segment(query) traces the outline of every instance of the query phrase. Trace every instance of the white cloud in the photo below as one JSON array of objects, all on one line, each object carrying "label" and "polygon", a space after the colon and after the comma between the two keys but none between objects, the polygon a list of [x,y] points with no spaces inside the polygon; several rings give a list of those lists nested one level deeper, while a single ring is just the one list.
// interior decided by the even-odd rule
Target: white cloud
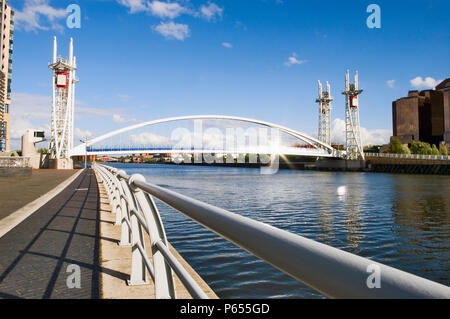
[{"label": "white cloud", "polygon": [[394,87],[396,80],[389,80],[385,83],[391,88],[395,88]]},{"label": "white cloud", "polygon": [[173,19],[179,16],[183,13],[187,13],[188,11],[187,9],[183,7],[179,4],[175,2],[171,3],[169,3],[158,1],[152,1],[154,2],[149,2],[148,5],[149,10],[152,14],[161,18],[166,18]]},{"label": "white cloud", "polygon": [[10,110],[11,114],[11,138],[16,139],[20,139],[27,129],[41,129],[51,121],[51,96],[37,96],[24,93],[12,93]]},{"label": "white cloud", "polygon": [[176,18],[182,14],[191,12],[188,8],[184,7],[176,2],[166,2],[155,0],[156,1],[138,0],[117,0],[119,4],[123,5],[129,8],[129,13],[131,14],[141,12],[146,12],[163,19],[166,18],[172,19]]},{"label": "white cloud", "polygon": [[122,124],[127,123],[136,123],[140,122],[138,120],[133,118],[134,119],[127,119],[118,114],[113,114],[112,118],[114,123]]},{"label": "white cloud", "polygon": [[130,9],[130,13],[135,13],[139,12],[146,11],[148,10],[147,1],[145,0],[117,0],[119,4],[121,4],[129,8]]},{"label": "white cloud", "polygon": [[221,8],[215,4],[214,3],[210,3],[207,5],[202,5],[200,8],[200,13],[202,17],[209,21],[213,20],[217,18],[221,18],[223,13],[223,8]]},{"label": "white cloud", "polygon": [[298,60],[298,55],[295,53],[293,53],[284,64],[285,66],[289,67],[293,65],[298,65],[302,64],[306,62],[305,60]]},{"label": "white cloud", "polygon": [[[382,129],[369,130],[361,126],[361,137],[363,146],[374,145],[383,145],[389,143],[390,138],[392,134],[392,130]],[[343,144],[345,145],[346,140],[345,131],[345,121],[341,119],[337,118],[333,121],[331,131],[332,143]]]},{"label": "white cloud", "polygon": [[87,130],[82,130],[78,128],[75,128],[74,131],[74,137],[77,139],[83,139],[88,138],[88,139],[92,137],[93,135],[93,133],[91,131]]},{"label": "white cloud", "polygon": [[[53,29],[56,30],[60,30],[64,27],[56,21],[60,19],[65,18],[67,14],[65,8],[61,9],[53,7],[49,4],[49,0],[26,0],[22,9],[22,11],[15,9],[15,22],[18,28],[26,31],[47,30]],[[42,21],[46,19],[46,22]]]},{"label": "white cloud", "polygon": [[188,25],[184,24],[179,24],[171,21],[169,22],[162,22],[158,25],[157,26],[153,26],[153,30],[159,33],[168,39],[174,39],[181,40],[181,41],[190,36],[190,30]]},{"label": "white cloud", "polygon": [[435,80],[435,79],[431,77],[427,77],[424,79],[421,77],[419,76],[411,80],[410,81],[411,85],[415,88],[419,89],[420,88],[434,88],[443,80]]},{"label": "white cloud", "polygon": [[223,9],[214,3],[210,2],[206,5],[201,5],[198,10],[193,8],[189,1],[162,1],[156,0],[152,1],[148,0],[115,0],[120,4],[128,8],[130,14],[144,12],[162,19],[169,19],[172,21],[162,21],[160,24],[151,26],[153,30],[159,33],[168,39],[172,39],[183,40],[190,36],[190,29],[188,25],[173,22],[172,20],[184,14],[197,18],[202,18],[208,21],[215,21],[222,18]]},{"label": "white cloud", "polygon": [[233,45],[232,44],[227,42],[223,42],[222,45],[223,47],[228,48],[233,48]]},{"label": "white cloud", "polygon": [[[10,108],[11,116],[11,148],[16,149],[20,149],[21,145],[21,138],[27,129],[33,129],[44,130],[48,140],[51,135],[50,125],[51,121],[51,96],[46,96],[34,95],[26,93],[13,92],[11,98],[11,104]],[[95,117],[107,119],[111,120],[111,114],[114,114],[113,121],[117,123],[137,123],[137,119],[129,119],[123,118],[121,114],[123,110],[119,109],[109,109],[82,107],[76,107],[75,110],[76,119]],[[75,136],[80,135],[83,137],[87,134],[92,137],[92,132],[88,131],[82,131],[76,128],[74,131]]]},{"label": "white cloud", "polygon": [[11,98],[10,112],[11,114],[11,123],[10,127],[11,145],[12,149],[21,149],[21,138],[27,129],[31,129],[44,130],[47,137],[50,137],[50,125],[51,115],[50,111],[51,107],[51,96],[37,96],[25,93],[19,93],[13,92]]},{"label": "white cloud", "polygon": [[140,134],[134,135],[130,135],[131,142],[136,145],[149,145],[162,146],[169,145],[171,144],[169,139],[168,138],[164,136],[160,136],[152,133],[145,132]]}]

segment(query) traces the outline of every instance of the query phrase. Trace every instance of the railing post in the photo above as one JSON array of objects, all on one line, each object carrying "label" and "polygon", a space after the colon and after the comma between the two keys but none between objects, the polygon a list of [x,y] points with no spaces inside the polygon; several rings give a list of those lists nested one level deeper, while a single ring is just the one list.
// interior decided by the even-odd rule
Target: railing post
[{"label": "railing post", "polygon": [[156,298],[159,299],[175,299],[175,284],[173,280],[172,270],[165,260],[161,252],[157,249],[156,244],[158,241],[162,241],[166,246],[168,245],[166,236],[159,212],[152,198],[148,194],[144,193],[141,189],[134,187],[134,181],[140,181],[145,182],[145,178],[139,174],[134,174],[129,181],[130,185],[133,190],[136,199],[141,209],[146,221],[149,232],[155,276],[154,282]]},{"label": "railing post", "polygon": [[116,218],[115,225],[121,225],[121,219],[122,213],[120,191],[121,186],[117,178],[114,173],[108,170],[107,168],[101,167],[100,171],[105,177],[104,179],[108,186],[108,190],[107,191],[110,202],[112,205],[112,212],[116,214]]},{"label": "railing post", "polygon": [[140,252],[138,246],[141,245],[141,247],[145,249],[143,237],[142,228],[138,221],[137,217],[134,215],[139,213],[138,208],[133,195],[130,190],[130,188],[126,181],[122,179],[121,181],[123,188],[124,194],[128,200],[128,219],[130,223],[131,229],[132,262],[130,280],[128,280],[128,285],[139,285],[148,284],[147,275],[146,269],[143,257]]},{"label": "railing post", "polygon": [[128,205],[129,199],[125,194],[124,191],[124,187],[127,187],[127,181],[122,178],[121,178],[119,174],[118,177],[119,183],[121,187],[119,187],[120,195],[120,199],[121,203],[120,207],[121,213],[121,237],[120,246],[129,246],[131,245],[130,238],[130,226],[132,225],[128,225],[130,219],[129,218],[129,209],[130,209]]},{"label": "railing post", "polygon": [[121,184],[116,175],[116,173],[112,172],[107,172],[110,174],[113,186],[112,191],[112,195],[113,211],[116,215],[115,226],[121,225],[122,221],[122,215],[125,208],[125,207],[122,206],[121,195]]},{"label": "railing post", "polygon": [[104,181],[105,187],[110,203],[114,206],[113,200],[113,196],[114,192],[112,180],[109,174],[106,170],[102,170],[104,171],[100,171],[100,173],[102,176]]}]

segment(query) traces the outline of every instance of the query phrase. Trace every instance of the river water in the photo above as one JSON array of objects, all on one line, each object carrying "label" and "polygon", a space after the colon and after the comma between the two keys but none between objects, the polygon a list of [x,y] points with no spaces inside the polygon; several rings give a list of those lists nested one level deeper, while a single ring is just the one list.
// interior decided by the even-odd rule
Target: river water
[{"label": "river water", "polygon": [[[130,174],[141,173],[150,182],[191,197],[291,232],[400,269],[450,286],[450,176],[400,175],[363,173],[343,173],[283,170],[274,175],[260,175],[260,169],[142,164],[114,164]],[[318,293],[230,243],[163,204],[157,201],[169,241],[221,298],[325,298]]]}]

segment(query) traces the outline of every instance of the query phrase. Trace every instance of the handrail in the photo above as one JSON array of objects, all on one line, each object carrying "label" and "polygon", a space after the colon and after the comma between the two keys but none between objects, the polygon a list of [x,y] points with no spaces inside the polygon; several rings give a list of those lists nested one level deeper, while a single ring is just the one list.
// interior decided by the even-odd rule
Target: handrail
[{"label": "handrail", "polygon": [[[207,299],[208,297],[187,271],[179,263],[167,247],[164,229],[156,206],[151,198],[140,190],[131,187],[130,178],[125,172],[116,170],[102,165],[94,164],[94,168],[104,185],[113,208],[112,210],[116,215],[116,225],[121,225],[122,229],[120,246],[132,246],[132,262],[130,278],[127,283],[131,285],[139,285],[147,283],[146,272],[147,269],[155,285],[155,294],[157,299],[175,298],[175,285],[173,281],[172,268],[193,298]],[[146,251],[143,238],[142,229],[149,235],[152,246],[153,261],[151,261]],[[139,178],[137,175],[132,177]]]},{"label": "handrail", "polygon": [[[328,297],[337,298],[450,298],[450,288],[446,286],[335,248],[288,232],[188,197],[167,189],[146,182],[142,175],[134,175],[130,177],[124,172],[111,167],[97,165],[94,167],[102,167],[124,181],[128,181],[131,187],[156,198],[224,238],[259,258],[263,259],[270,264]],[[160,247],[159,241],[151,242],[164,255],[168,252]],[[368,282],[377,276],[380,284],[375,287]],[[165,258],[167,263],[174,267],[170,262],[171,258]]]},{"label": "handrail", "polygon": [[160,240],[154,244],[163,255],[164,255],[165,259],[169,264],[178,276],[182,282],[186,287],[193,287],[189,290],[193,298],[202,299],[208,299],[207,295],[203,291],[196,283],[193,278],[189,275],[187,271],[173,255],[170,251],[168,247]]},{"label": "handrail", "polygon": [[446,155],[436,155],[414,154],[405,154],[383,153],[367,153],[366,151],[365,156],[368,157],[389,158],[410,159],[434,160],[450,161],[450,156]]}]

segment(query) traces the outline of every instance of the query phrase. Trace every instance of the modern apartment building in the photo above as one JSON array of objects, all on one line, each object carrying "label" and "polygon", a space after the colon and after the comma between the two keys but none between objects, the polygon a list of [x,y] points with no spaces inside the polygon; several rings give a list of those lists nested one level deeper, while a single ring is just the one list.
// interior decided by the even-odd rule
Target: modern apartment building
[{"label": "modern apartment building", "polygon": [[447,79],[438,85],[435,90],[414,91],[410,91],[407,97],[402,98],[393,102],[393,136],[398,138],[403,144],[409,144],[413,141],[420,141],[438,145],[442,142],[450,143],[450,105],[449,101],[450,87],[450,79]]},{"label": "modern apartment building", "polygon": [[9,5],[7,0],[0,0],[1,6],[1,24],[0,47],[0,57],[1,63],[0,82],[0,152],[9,151],[10,149],[10,113],[9,107],[11,103],[11,90],[12,68],[13,43],[14,29],[14,12]]}]

